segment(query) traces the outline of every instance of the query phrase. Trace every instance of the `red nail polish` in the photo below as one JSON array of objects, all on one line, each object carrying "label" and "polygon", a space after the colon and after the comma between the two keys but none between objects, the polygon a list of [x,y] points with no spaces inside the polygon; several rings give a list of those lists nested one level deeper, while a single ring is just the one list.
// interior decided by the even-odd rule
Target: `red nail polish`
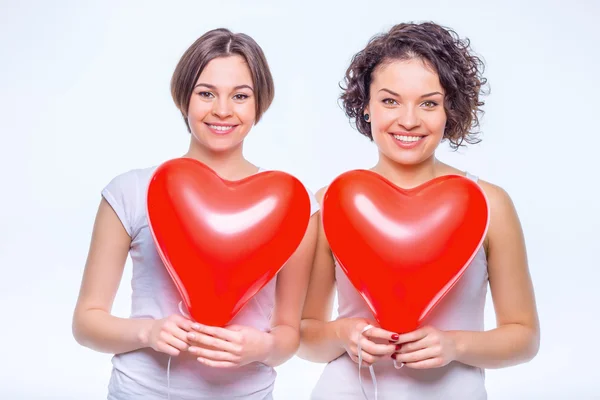
[{"label": "red nail polish", "polygon": [[392,359],[396,359],[396,355],[397,357],[396,353],[393,353],[391,356]]},{"label": "red nail polish", "polygon": [[396,350],[397,351],[401,349],[401,344],[397,344],[395,348]]},{"label": "red nail polish", "polygon": [[399,339],[399,335],[398,334],[393,334],[391,337],[393,338],[391,339],[395,341]]}]

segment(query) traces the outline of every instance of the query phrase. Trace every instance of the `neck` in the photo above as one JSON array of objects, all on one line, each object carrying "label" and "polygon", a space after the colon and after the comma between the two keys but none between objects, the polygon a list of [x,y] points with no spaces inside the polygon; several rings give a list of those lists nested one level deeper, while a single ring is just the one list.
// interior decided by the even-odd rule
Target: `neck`
[{"label": "neck", "polygon": [[226,151],[214,151],[197,143],[192,138],[188,152],[183,156],[195,159],[206,165],[218,174],[222,178],[228,180],[237,180],[242,179],[257,172],[258,168],[245,159],[243,155],[243,144]]},{"label": "neck", "polygon": [[438,176],[441,168],[444,164],[437,160],[433,154],[429,159],[418,164],[408,165],[398,163],[392,160],[380,153],[379,160],[377,164],[371,169],[378,173],[399,187],[407,189],[413,188],[422,184]]}]

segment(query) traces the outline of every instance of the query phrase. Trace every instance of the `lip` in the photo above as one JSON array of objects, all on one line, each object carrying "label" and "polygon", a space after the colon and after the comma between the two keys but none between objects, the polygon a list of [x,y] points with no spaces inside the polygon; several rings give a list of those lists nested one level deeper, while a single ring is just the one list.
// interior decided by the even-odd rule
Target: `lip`
[{"label": "lip", "polygon": [[[221,136],[229,134],[235,130],[235,128],[239,125],[229,123],[215,122],[204,122],[207,127],[213,134]],[[211,125],[214,126],[231,126],[231,128],[227,130],[218,130],[211,127]]]},{"label": "lip", "polygon": [[[403,149],[412,149],[418,146],[423,142],[427,135],[419,134],[404,132],[392,132],[388,134],[390,134],[391,138],[397,146]],[[421,139],[413,142],[403,142],[398,140],[394,137],[395,135],[413,137],[417,137]]]}]

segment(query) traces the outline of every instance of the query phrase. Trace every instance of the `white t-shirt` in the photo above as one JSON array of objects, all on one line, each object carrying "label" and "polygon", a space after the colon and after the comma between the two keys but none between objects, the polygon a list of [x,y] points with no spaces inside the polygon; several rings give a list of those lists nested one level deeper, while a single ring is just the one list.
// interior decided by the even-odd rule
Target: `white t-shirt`
[{"label": "white t-shirt", "polygon": [[[131,238],[130,256],[133,264],[131,318],[145,318],[160,319],[179,313],[178,305],[181,300],[179,293],[158,254],[148,225],[146,209],[146,196],[148,184],[156,166],[149,168],[132,170],[116,177],[103,189],[102,195],[114,210]],[[271,399],[276,373],[273,368],[261,363],[254,363],[235,369],[219,369],[201,365],[191,354],[184,353],[171,359],[170,372],[170,400],[220,399],[239,399],[260,400]],[[112,359],[113,369],[108,389],[108,400],[167,400],[167,364],[170,356],[157,352],[150,348],[115,355]],[[270,328],[270,321],[275,299],[276,278],[270,281],[238,314],[231,323],[249,326],[265,331]],[[319,209],[318,202],[307,188],[311,201],[311,216]]]}]

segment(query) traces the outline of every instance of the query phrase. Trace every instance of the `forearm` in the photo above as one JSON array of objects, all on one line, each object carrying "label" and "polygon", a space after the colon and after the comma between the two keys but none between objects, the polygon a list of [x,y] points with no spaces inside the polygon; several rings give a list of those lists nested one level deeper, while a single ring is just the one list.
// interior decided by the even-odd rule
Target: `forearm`
[{"label": "forearm", "polygon": [[272,342],[267,356],[263,361],[264,364],[274,367],[281,365],[295,354],[298,348],[299,342],[299,333],[293,327],[286,325],[279,325],[272,328],[268,334]]},{"label": "forearm", "polygon": [[529,361],[536,355],[539,347],[539,335],[535,329],[519,324],[508,324],[492,330],[483,332],[469,331],[451,331],[456,347],[456,361],[476,367],[492,369],[505,367]]},{"label": "forearm", "polygon": [[73,334],[78,343],[85,346],[100,352],[115,354],[128,352],[143,348],[148,346],[148,339],[152,324],[155,320],[147,319],[126,319],[115,317],[102,310],[86,310],[77,313],[73,321]]},{"label": "forearm", "polygon": [[325,322],[314,319],[303,319],[301,323],[301,339],[298,356],[309,361],[324,363],[330,362],[346,352],[339,338],[339,320]]}]

